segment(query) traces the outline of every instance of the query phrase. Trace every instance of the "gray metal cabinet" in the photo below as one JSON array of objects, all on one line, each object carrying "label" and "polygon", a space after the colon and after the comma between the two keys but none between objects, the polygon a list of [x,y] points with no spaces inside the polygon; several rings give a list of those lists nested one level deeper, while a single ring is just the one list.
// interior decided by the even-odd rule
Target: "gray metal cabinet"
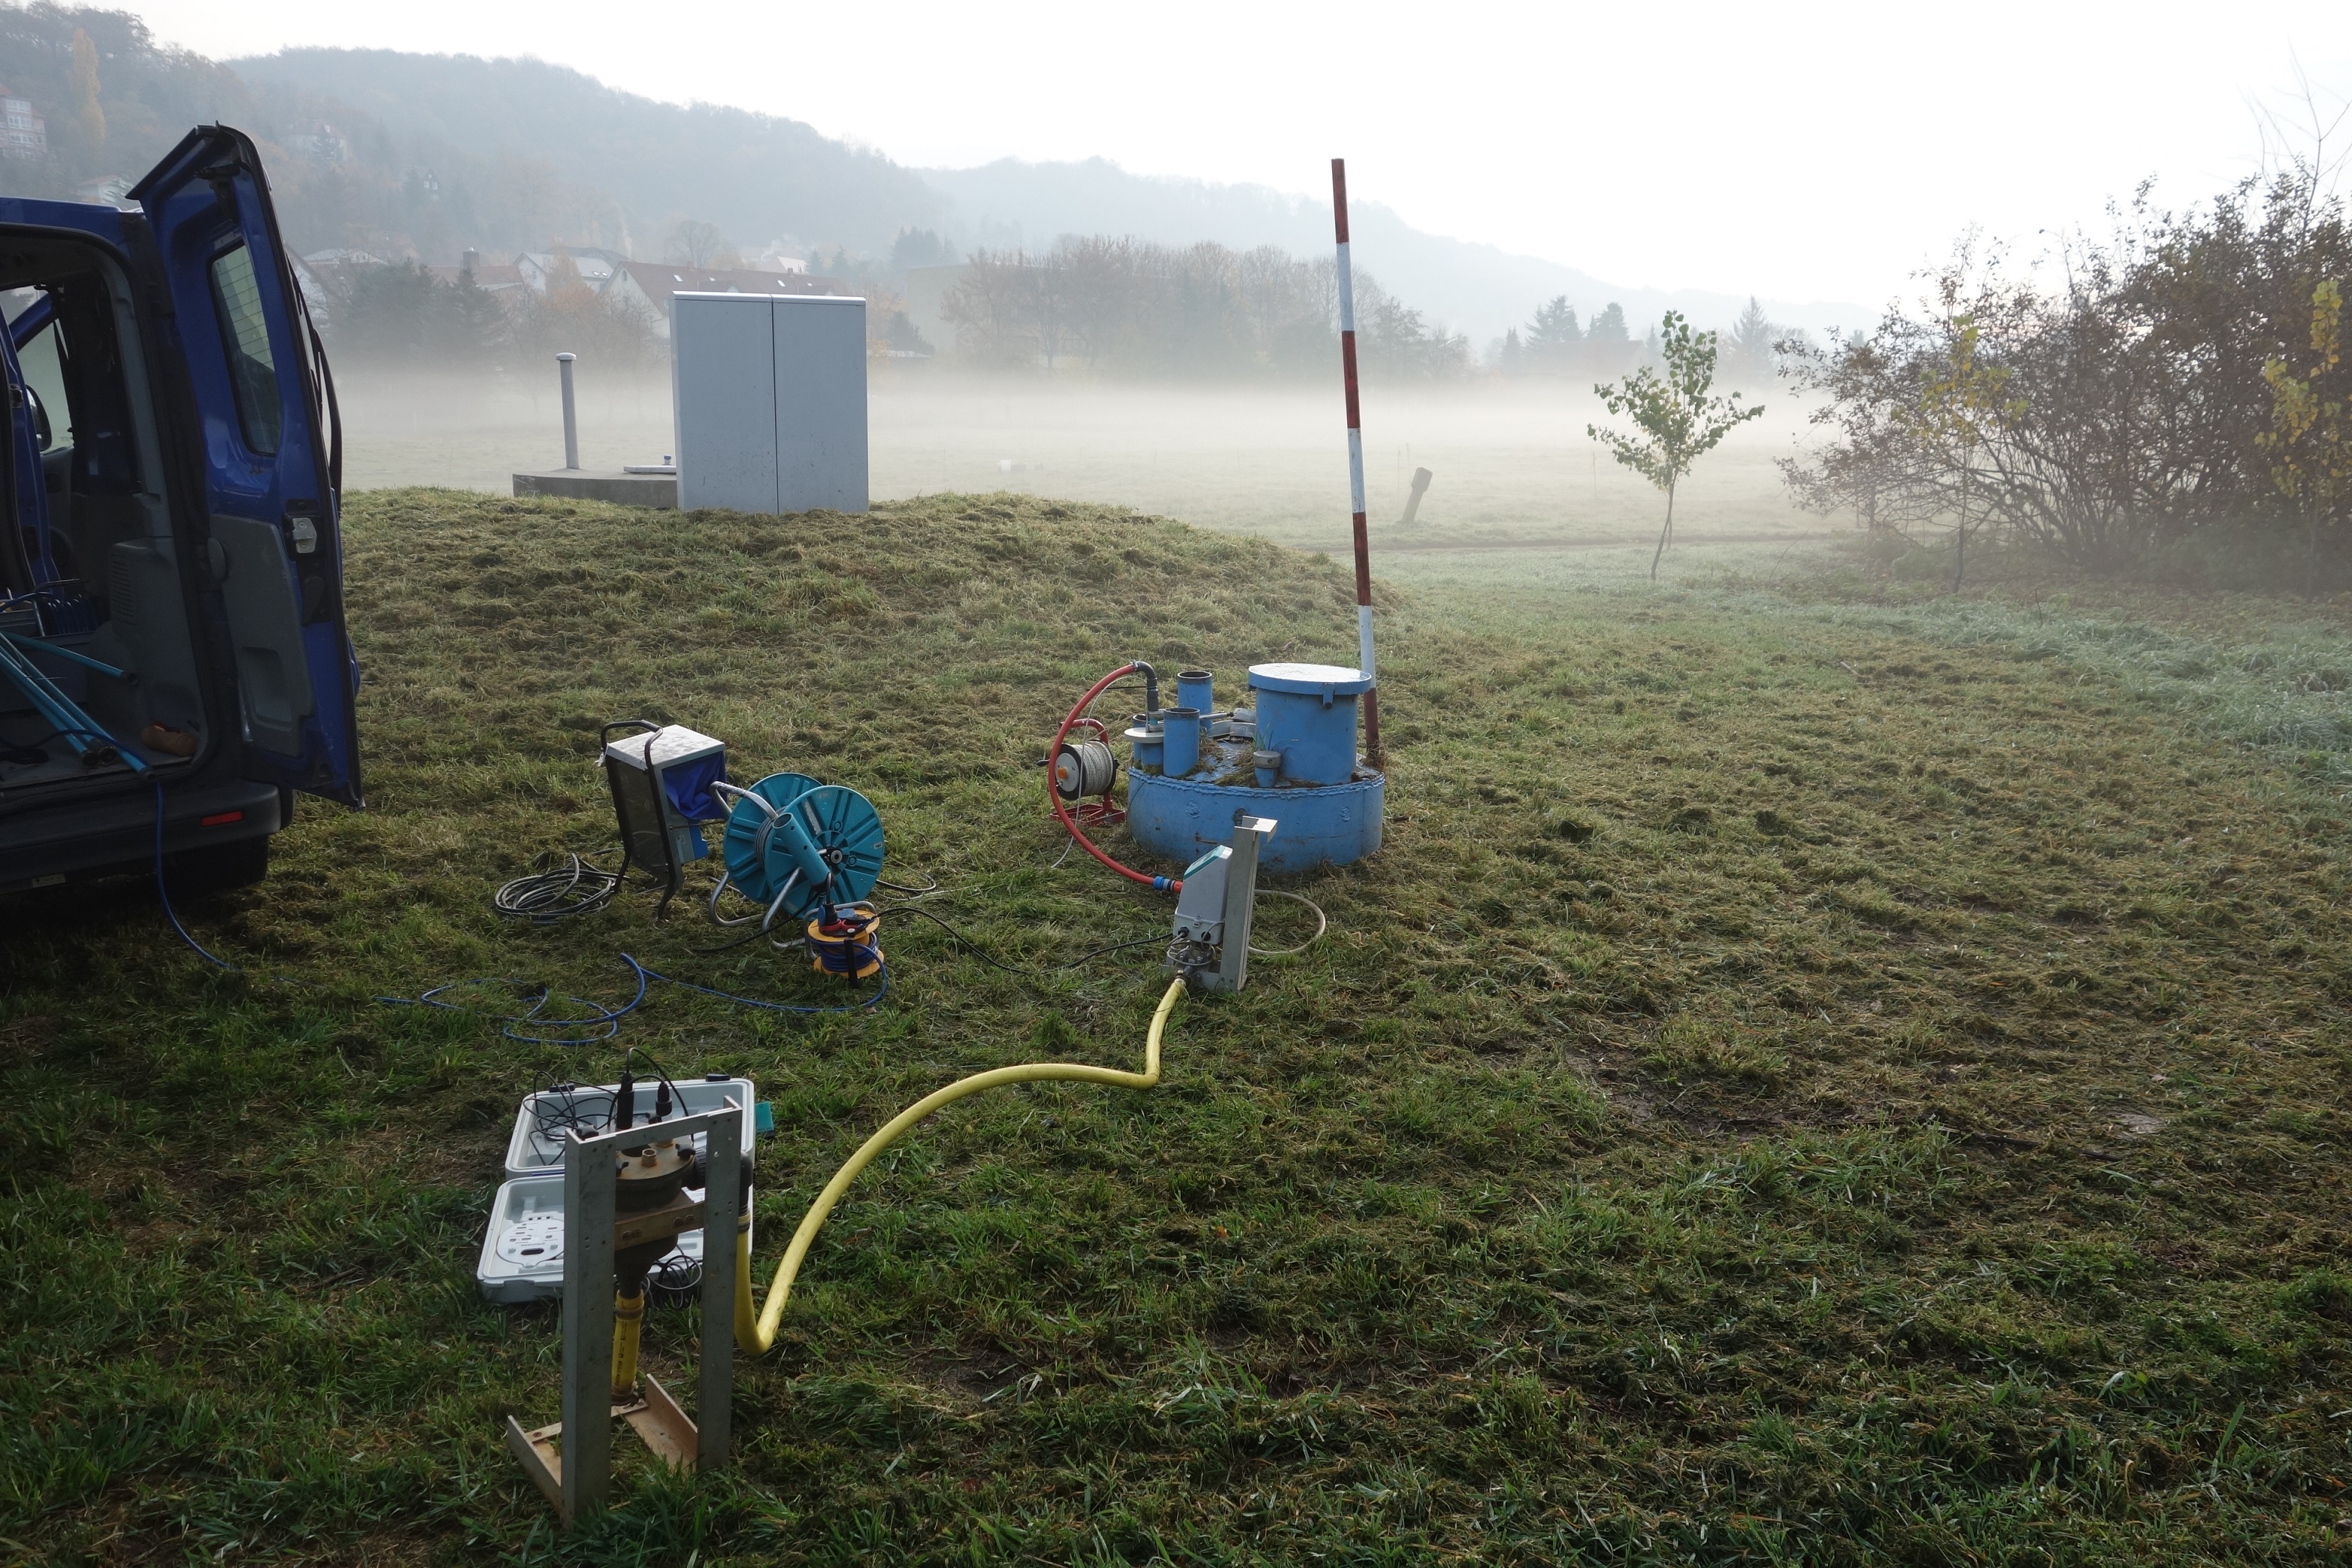
[{"label": "gray metal cabinet", "polygon": [[823,509],[862,514],[868,507],[866,301],[856,297],[679,293],[674,297],[672,342],[679,506],[778,513]]}]

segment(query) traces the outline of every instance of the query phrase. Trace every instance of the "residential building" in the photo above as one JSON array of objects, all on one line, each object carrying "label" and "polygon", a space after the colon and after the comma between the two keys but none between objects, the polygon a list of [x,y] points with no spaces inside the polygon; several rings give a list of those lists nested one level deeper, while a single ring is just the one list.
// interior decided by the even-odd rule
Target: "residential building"
[{"label": "residential building", "polygon": [[751,269],[782,274],[806,274],[809,269],[808,258],[799,247],[788,241],[778,241],[749,263]]},{"label": "residential building", "polygon": [[111,205],[127,208],[135,207],[136,204],[130,201],[129,193],[134,182],[126,175],[109,175],[79,182],[73,188],[73,199],[82,203]]},{"label": "residential building", "polygon": [[330,125],[321,123],[310,132],[287,137],[284,143],[290,151],[317,162],[337,166],[351,160],[351,149],[348,139]]},{"label": "residential building", "polygon": [[433,266],[425,268],[438,282],[457,286],[465,271],[471,270],[476,286],[488,292],[499,293],[519,289],[527,286],[519,268],[509,265],[486,265],[477,262],[457,266]]},{"label": "residential building", "polygon": [[47,156],[45,118],[37,112],[30,100],[0,88],[0,156],[25,159],[38,159]]},{"label": "residential building", "polygon": [[560,258],[569,258],[583,284],[601,293],[612,286],[629,261],[619,252],[596,247],[559,246],[549,251],[519,253],[513,263],[524,283],[539,293],[544,294]]},{"label": "residential building", "polygon": [[612,292],[646,310],[655,335],[665,340],[670,335],[671,298],[677,293],[733,293],[777,295],[856,295],[858,290],[835,279],[802,273],[783,273],[745,269],[710,269],[669,263],[624,262]]}]

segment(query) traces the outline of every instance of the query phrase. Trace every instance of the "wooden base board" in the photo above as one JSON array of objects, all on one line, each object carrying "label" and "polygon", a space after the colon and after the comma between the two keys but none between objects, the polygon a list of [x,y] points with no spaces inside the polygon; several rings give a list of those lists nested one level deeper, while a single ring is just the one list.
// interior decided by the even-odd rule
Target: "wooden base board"
[{"label": "wooden base board", "polygon": [[[642,1377],[642,1398],[611,1406],[611,1417],[626,1421],[649,1450],[674,1470],[693,1469],[698,1448],[696,1425],[650,1374]],[[526,1431],[511,1415],[506,1419],[506,1442],[530,1478],[562,1516],[564,1512],[559,1444],[562,1429],[562,1422]],[[563,1522],[568,1526],[572,1521],[564,1514]]]}]

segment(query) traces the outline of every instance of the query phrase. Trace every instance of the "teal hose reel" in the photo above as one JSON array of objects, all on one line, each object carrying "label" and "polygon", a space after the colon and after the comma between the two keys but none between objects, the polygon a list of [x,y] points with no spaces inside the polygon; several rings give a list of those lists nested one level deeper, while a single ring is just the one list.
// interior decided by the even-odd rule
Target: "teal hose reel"
[{"label": "teal hose reel", "polygon": [[795,924],[822,914],[827,907],[858,903],[874,892],[884,863],[885,837],[879,815],[867,798],[847,786],[823,784],[804,774],[778,772],[743,789],[723,784],[713,787],[731,804],[721,841],[726,878],[711,894],[714,916],[719,894],[730,887],[765,910],[760,921],[764,928],[788,914]]}]

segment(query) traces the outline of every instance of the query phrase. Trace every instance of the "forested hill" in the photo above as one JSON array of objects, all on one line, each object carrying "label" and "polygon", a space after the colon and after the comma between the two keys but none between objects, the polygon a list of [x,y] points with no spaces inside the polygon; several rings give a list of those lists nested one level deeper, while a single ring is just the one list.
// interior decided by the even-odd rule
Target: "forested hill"
[{"label": "forested hill", "polygon": [[432,168],[446,197],[458,184],[472,196],[472,217],[485,240],[503,226],[497,248],[543,244],[550,232],[601,226],[601,244],[650,256],[677,218],[713,222],[740,244],[751,247],[786,235],[871,254],[886,253],[901,229],[937,227],[949,204],[919,175],[877,153],[857,150],[795,121],[709,104],[671,105],[608,87],[578,71],[532,59],[418,55],[385,50],[299,49],[228,62],[253,87],[283,133],[319,121],[381,132],[400,164]]}]

